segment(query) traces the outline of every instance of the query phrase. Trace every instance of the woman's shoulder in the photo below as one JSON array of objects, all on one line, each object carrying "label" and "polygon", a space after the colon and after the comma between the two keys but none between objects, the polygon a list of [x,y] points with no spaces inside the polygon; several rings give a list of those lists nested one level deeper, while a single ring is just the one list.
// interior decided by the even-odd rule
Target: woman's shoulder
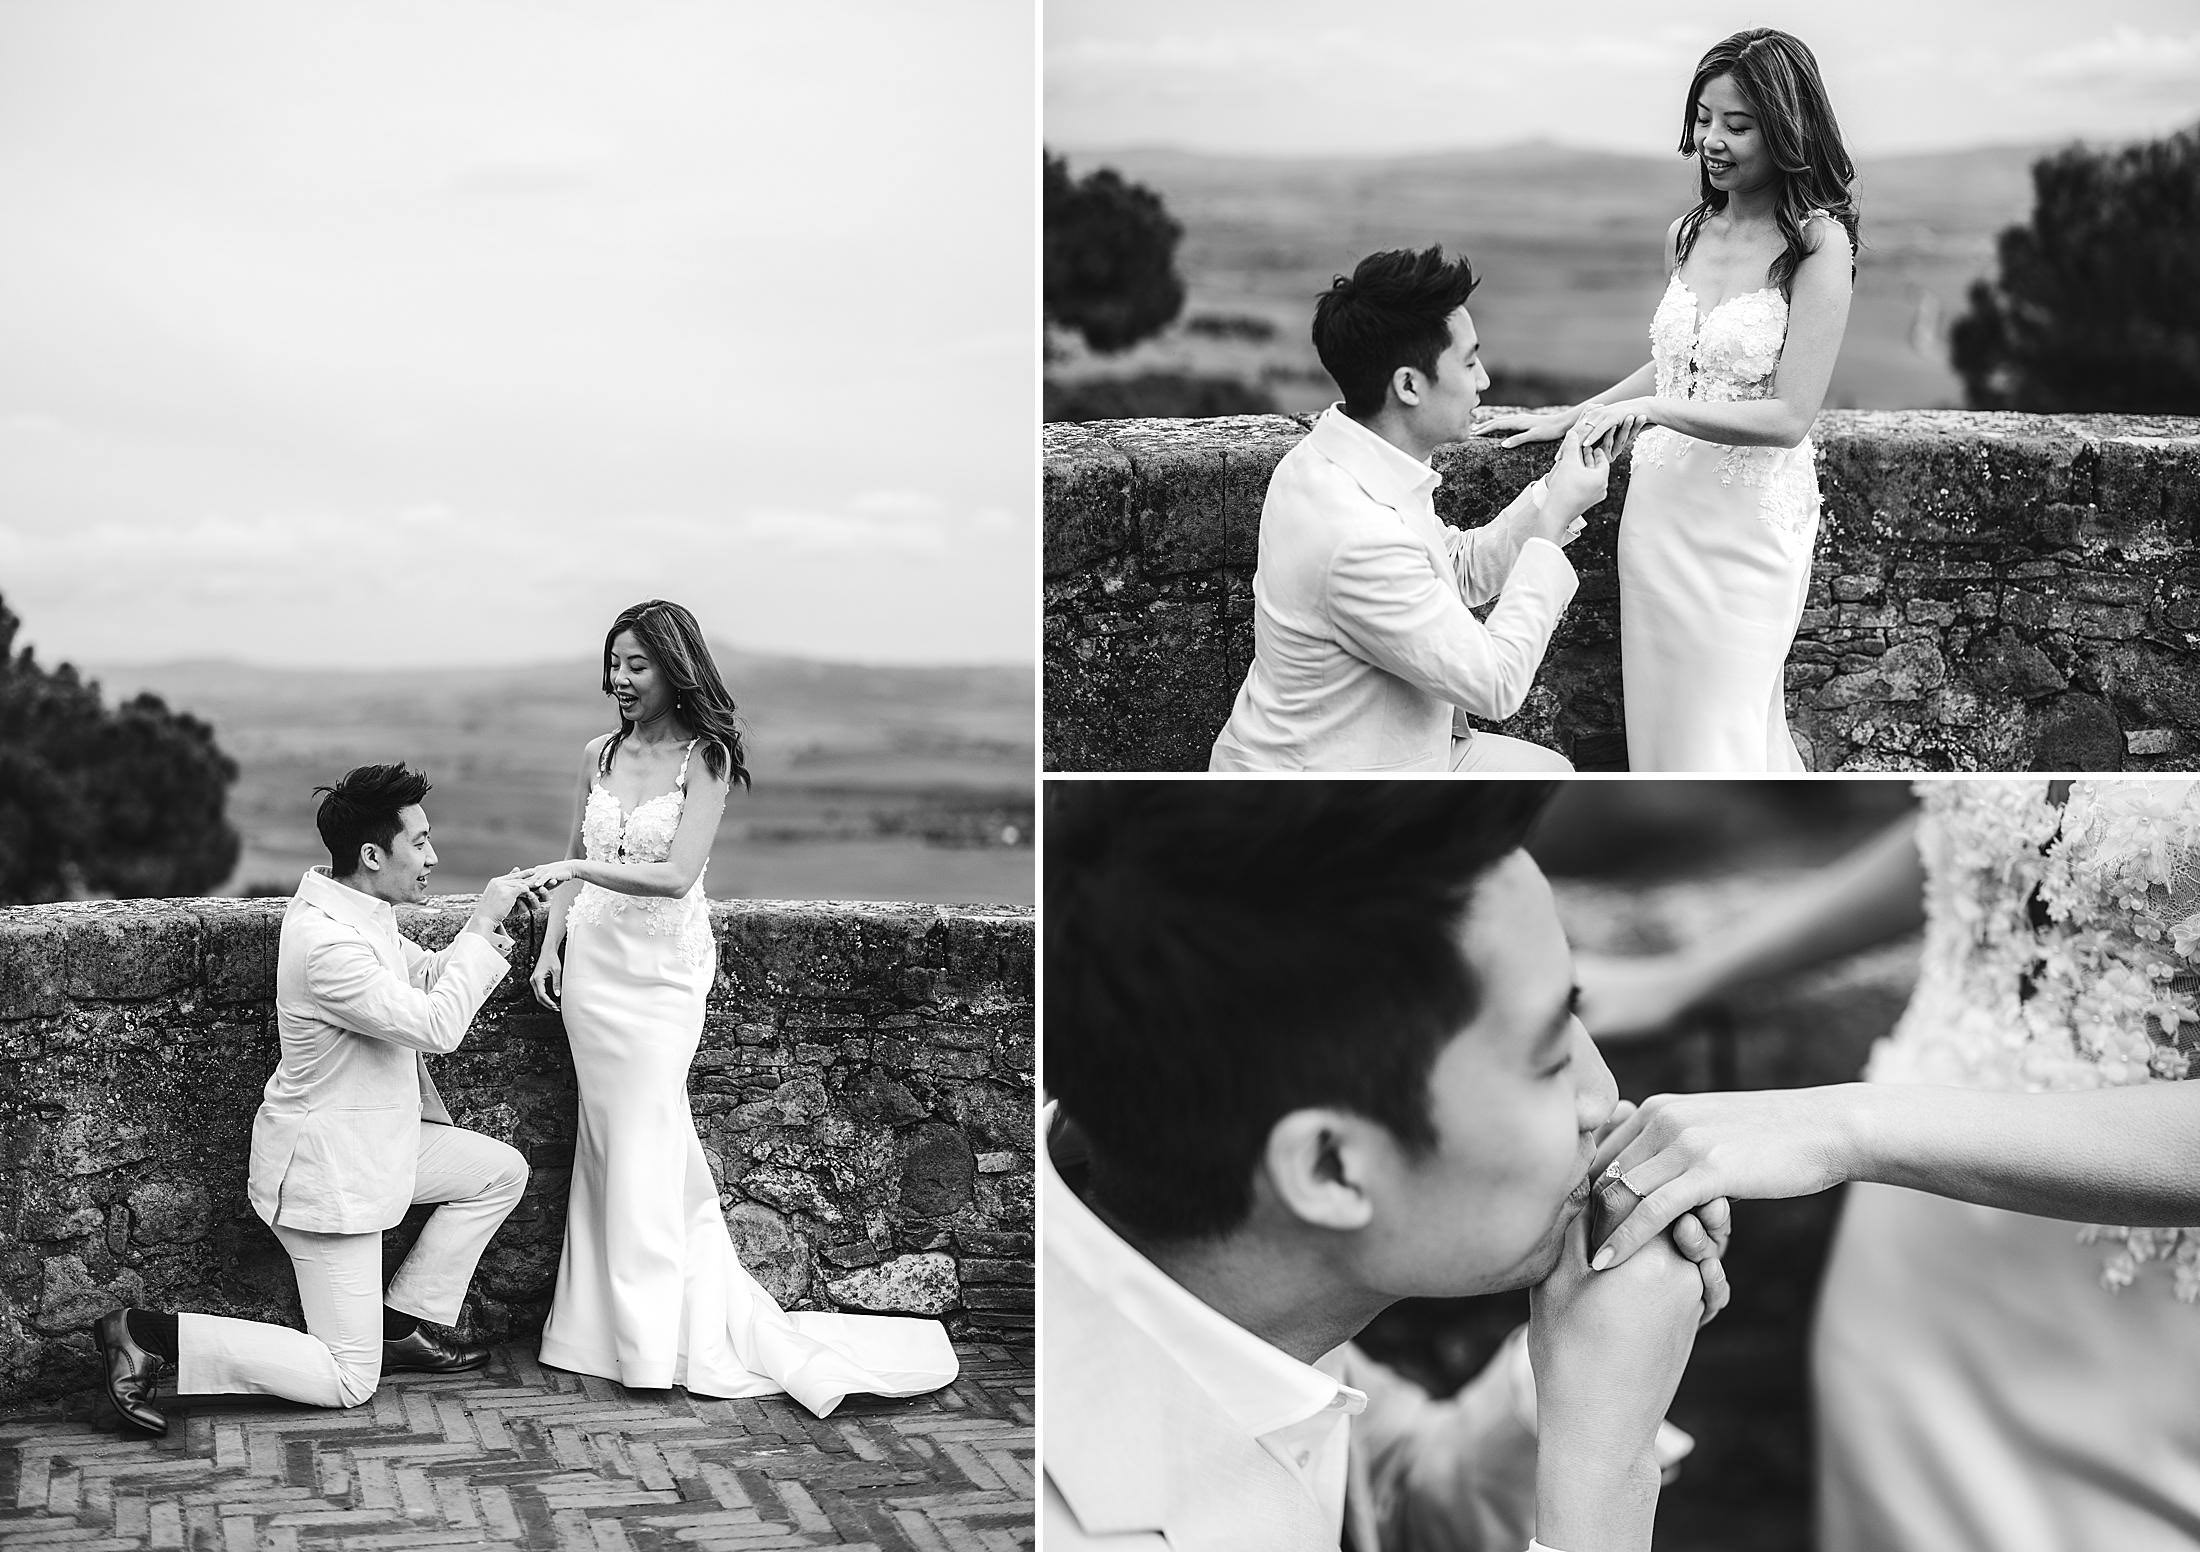
[{"label": "woman's shoulder", "polygon": [[1843,253],[1853,248],[1846,224],[1839,215],[1823,207],[1814,207],[1803,215],[1800,224],[1802,238],[1807,252],[1813,256],[1835,242],[1838,236]]}]

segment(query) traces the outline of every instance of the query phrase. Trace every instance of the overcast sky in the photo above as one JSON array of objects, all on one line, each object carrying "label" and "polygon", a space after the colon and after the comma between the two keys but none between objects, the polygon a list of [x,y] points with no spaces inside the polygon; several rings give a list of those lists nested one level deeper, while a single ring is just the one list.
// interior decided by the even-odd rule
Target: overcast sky
[{"label": "overcast sky", "polygon": [[1497,146],[1531,139],[1652,154],[1672,149],[1693,64],[1714,41],[1750,25],[1781,26],[1812,46],[1851,149],[1869,154],[2052,140],[2149,138],[2200,121],[2200,6],[2185,0],[1761,0],[1571,0],[1539,5],[1460,4],[1458,0],[1361,0],[1350,8],[1325,0],[1048,0],[1044,52],[1046,141],[1063,150],[1161,144],[1237,153],[1390,152]]},{"label": "overcast sky", "polygon": [[861,661],[1029,661],[1034,634],[1034,9],[1028,0],[742,4],[705,0],[371,0],[0,0],[0,593],[44,658],[108,663],[199,656],[357,665],[528,662],[593,652],[612,613],[651,594],[688,603],[717,640]]}]

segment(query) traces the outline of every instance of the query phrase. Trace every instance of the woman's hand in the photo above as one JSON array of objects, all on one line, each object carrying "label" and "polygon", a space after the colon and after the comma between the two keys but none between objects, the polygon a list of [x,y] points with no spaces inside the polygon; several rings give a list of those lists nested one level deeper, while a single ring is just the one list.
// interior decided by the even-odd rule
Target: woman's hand
[{"label": "woman's hand", "polygon": [[1508,432],[1513,433],[1500,446],[1511,447],[1530,442],[1558,440],[1581,418],[1582,408],[1576,407],[1537,412],[1516,411],[1494,416],[1473,428],[1473,435],[1494,436]]},{"label": "woman's hand", "polygon": [[1817,1193],[1850,1178],[1857,1153],[1856,1115],[1864,1084],[1827,1087],[1651,1097],[1603,1139],[1596,1158],[1600,1190],[1617,1180],[1638,1202],[1619,1220],[1591,1264],[1601,1270],[1622,1262],[1692,1208],[1705,1215],[1717,1198],[1783,1198]]},{"label": "woman's hand", "polygon": [[566,859],[540,865],[527,870],[524,876],[529,887],[546,891],[554,889],[574,879],[579,859]]},{"label": "woman's hand", "polygon": [[[1723,1254],[1731,1240],[1731,1205],[1722,1196],[1676,1219],[1669,1237],[1675,1248],[1697,1268],[1702,1289],[1702,1311],[1698,1325],[1709,1324],[1730,1302],[1731,1288],[1723,1267]],[[1594,1255],[1620,1222],[1625,1220],[1641,1200],[1619,1179],[1601,1178],[1591,1197],[1587,1213],[1587,1253]],[[1633,1102],[1621,1100],[1598,1139],[1611,1137],[1638,1108]]]},{"label": "woman's hand", "polygon": [[562,959],[556,948],[546,948],[536,962],[530,978],[530,984],[537,1001],[552,1012],[561,1011],[562,981]]},{"label": "woman's hand", "polygon": [[1605,404],[1592,404],[1584,407],[1577,430],[1584,446],[1602,445],[1609,456],[1617,457],[1628,449],[1639,432],[1654,422],[1652,414],[1653,400],[1647,396]]},{"label": "woman's hand", "polygon": [[1580,989],[1579,1018],[1594,1040],[1601,1044],[1635,1041],[1666,1033],[1701,998],[1693,967],[1679,954],[1615,957],[1578,953],[1575,958],[1576,982]]}]

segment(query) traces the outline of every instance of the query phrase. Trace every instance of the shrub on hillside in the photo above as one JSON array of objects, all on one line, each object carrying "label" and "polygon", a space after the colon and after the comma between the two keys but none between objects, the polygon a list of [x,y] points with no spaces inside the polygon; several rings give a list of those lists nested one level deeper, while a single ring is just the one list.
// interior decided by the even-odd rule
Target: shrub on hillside
[{"label": "shrub on hillside", "polygon": [[147,693],[109,709],[95,684],[82,680],[68,663],[45,669],[29,648],[12,652],[20,620],[0,602],[0,906],[95,895],[135,897],[201,894],[221,884],[235,866],[241,841],[225,815],[226,795],[238,768],[217,746],[211,726]]},{"label": "shrub on hillside", "polygon": [[2005,229],[1998,240],[1999,274],[1973,284],[1968,309],[1952,326],[1951,353],[1971,407],[2039,412],[2073,411],[2200,415],[2200,128],[2111,152],[2074,146],[2033,164],[2035,206],[2028,224]]}]

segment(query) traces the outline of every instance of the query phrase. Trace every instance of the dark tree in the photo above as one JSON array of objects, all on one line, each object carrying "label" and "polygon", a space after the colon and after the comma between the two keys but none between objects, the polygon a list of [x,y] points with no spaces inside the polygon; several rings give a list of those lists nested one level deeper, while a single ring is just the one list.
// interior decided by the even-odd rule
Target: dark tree
[{"label": "dark tree", "polygon": [[1184,302],[1184,285],[1174,266],[1175,249],[1183,231],[1153,192],[1105,168],[1073,181],[1064,159],[1043,152],[1044,312],[1048,320],[1079,333],[1095,352],[1117,353],[1159,332],[1178,316]]},{"label": "dark tree", "polygon": [[126,897],[199,894],[220,884],[234,868],[241,841],[225,815],[226,796],[238,769],[219,749],[210,726],[147,693],[111,710],[104,705],[96,684],[82,681],[72,666],[43,669],[29,648],[12,651],[20,620],[0,602],[0,905],[61,899],[87,892]]},{"label": "dark tree", "polygon": [[1951,354],[1972,408],[2200,415],[2200,128],[2154,142],[2106,152],[2074,146],[2034,163],[2035,206],[2028,225],[2004,229],[1998,240],[1999,276],[1973,283],[1967,311],[1952,326]]}]

